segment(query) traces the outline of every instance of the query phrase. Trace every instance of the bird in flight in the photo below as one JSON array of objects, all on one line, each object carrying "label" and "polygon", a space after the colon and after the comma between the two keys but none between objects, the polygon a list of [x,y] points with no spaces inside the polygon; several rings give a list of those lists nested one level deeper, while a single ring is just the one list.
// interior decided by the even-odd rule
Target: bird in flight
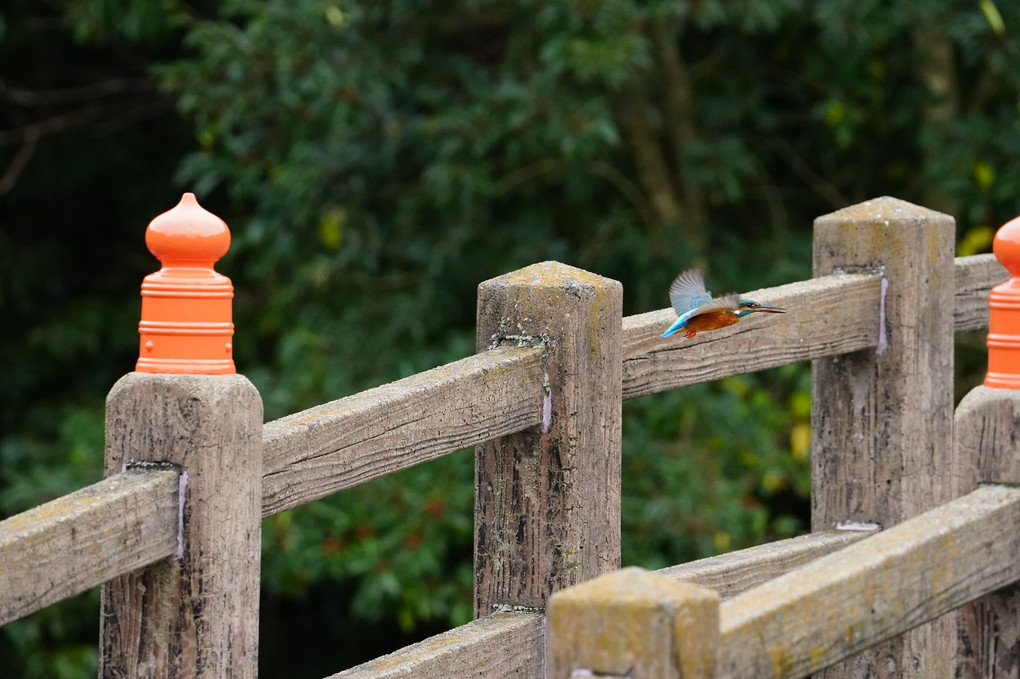
[{"label": "bird in flight", "polygon": [[669,295],[674,310],[678,316],[677,320],[663,333],[661,337],[668,337],[679,331],[684,330],[684,337],[692,338],[698,332],[722,328],[736,323],[742,318],[753,313],[783,313],[787,310],[781,307],[762,304],[753,300],[741,299],[736,295],[730,295],[716,299],[706,290],[702,273],[698,270],[692,269],[680,274],[670,286]]}]

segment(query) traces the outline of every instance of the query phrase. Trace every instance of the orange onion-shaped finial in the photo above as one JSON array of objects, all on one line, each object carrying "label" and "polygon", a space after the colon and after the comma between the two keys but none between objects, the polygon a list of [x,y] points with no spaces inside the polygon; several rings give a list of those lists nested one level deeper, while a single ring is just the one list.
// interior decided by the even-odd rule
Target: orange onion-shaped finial
[{"label": "orange onion-shaped finial", "polygon": [[144,278],[141,288],[142,304],[139,327],[140,347],[136,371],[152,373],[226,374],[236,372],[232,356],[232,308],[233,288],[230,279],[214,271],[213,266],[229,249],[230,231],[222,220],[201,207],[192,193],[185,193],[177,206],[151,220],[146,232],[146,247],[161,261],[162,269]]},{"label": "orange onion-shaped finial", "polygon": [[988,349],[988,371],[984,382],[986,386],[999,388],[1020,389],[1020,216],[1004,224],[997,232],[993,242],[993,251],[997,259],[1010,272],[1010,280],[992,288],[989,299],[990,315],[987,343]]}]

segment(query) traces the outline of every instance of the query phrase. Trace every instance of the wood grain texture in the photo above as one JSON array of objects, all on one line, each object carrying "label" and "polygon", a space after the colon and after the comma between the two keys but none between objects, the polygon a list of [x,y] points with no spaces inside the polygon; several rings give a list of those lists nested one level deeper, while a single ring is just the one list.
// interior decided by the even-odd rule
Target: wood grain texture
[{"label": "wood grain texture", "polygon": [[267,423],[263,432],[264,461],[263,516],[268,516],[321,498],[342,490],[422,463],[499,436],[534,426],[541,421],[543,390],[540,350],[510,346],[486,352]]},{"label": "wood grain texture", "polygon": [[[923,514],[722,603],[720,611],[720,677],[802,677],[937,617],[975,598],[1020,579],[1020,530],[1020,489],[990,485]],[[926,678],[952,676],[952,663],[934,664],[930,655],[920,655],[909,673]],[[883,662],[881,671],[866,676],[884,676],[893,668]],[[895,656],[882,657],[888,663],[898,662]],[[900,668],[897,677],[907,673]]]},{"label": "wood grain texture", "polygon": [[177,549],[178,505],[178,474],[175,470],[129,470],[0,522],[0,626],[58,601],[99,585],[110,579],[171,555]]},{"label": "wood grain texture", "polygon": [[958,652],[955,679],[985,679],[1014,678],[1020,676],[1020,593],[1020,586],[1015,583],[963,606],[959,611]]},{"label": "wood grain texture", "polygon": [[[996,483],[1020,485],[1020,391],[987,387],[982,385],[969,392],[957,407],[955,418],[954,490],[958,496],[977,488],[979,483]],[[959,615],[957,662],[957,676],[961,679],[994,679],[1019,676],[1020,663],[1020,587],[1013,585],[964,606]]]},{"label": "wood grain texture", "polygon": [[180,467],[184,495],[180,556],[113,579],[102,587],[100,677],[248,678],[257,676],[259,582],[261,547],[261,456],[262,405],[255,387],[241,375],[182,375],[131,373],[117,382],[107,398],[105,467],[108,475],[119,472],[125,464],[141,461],[167,462]]},{"label": "wood grain texture", "polygon": [[874,530],[834,530],[809,534],[661,569],[655,572],[661,575],[692,584],[713,589],[724,599],[728,599],[817,559],[875,534]]},{"label": "wood grain texture", "polygon": [[505,606],[543,607],[552,592],[620,567],[620,502],[622,417],[621,370],[622,286],[617,282],[555,262],[545,262],[484,282],[479,286],[477,343],[480,352],[503,343],[531,342],[541,347],[544,388],[540,425],[484,443],[476,448],[475,539],[475,612],[477,618]]},{"label": "wood grain texture", "polygon": [[[878,198],[816,219],[814,230],[814,275],[879,268],[888,285],[885,297],[885,345],[837,357],[815,359],[812,370],[812,530],[823,530],[845,521],[879,524],[887,528],[951,498],[953,380],[955,223],[951,217],[892,198]],[[862,657],[825,672],[826,679],[862,676],[928,676],[916,668],[950,665],[955,654],[955,622],[942,621],[894,640]]]},{"label": "wood grain texture", "polygon": [[[512,677],[542,679],[545,675],[545,622],[542,613],[496,613],[332,676],[328,679],[395,679],[403,677],[441,678]],[[724,600],[811,561],[872,535],[873,531],[847,531],[839,530],[807,535],[659,570],[657,574],[717,590]]]},{"label": "wood grain texture", "polygon": [[713,679],[719,640],[719,595],[713,590],[689,584],[632,566],[554,593],[548,607],[547,678],[552,679],[570,679],[581,676],[616,677],[623,679]]},{"label": "wood grain texture", "polygon": [[417,679],[545,679],[545,622],[543,613],[498,613],[487,616],[345,671],[332,675],[326,679],[400,679],[413,677]]},{"label": "wood grain texture", "polygon": [[1010,274],[995,258],[993,254],[983,254],[965,257],[956,257],[955,262],[955,291],[954,324],[957,333],[988,328],[989,318],[988,298],[992,287],[1008,280]]},{"label": "wood grain texture", "polygon": [[973,389],[961,401],[955,412],[954,453],[953,477],[955,495],[963,495],[983,483],[1020,484],[1020,390],[991,388],[982,385]]},{"label": "wood grain texture", "polygon": [[660,334],[676,319],[675,313],[668,309],[627,317],[623,321],[624,347],[624,398],[632,398],[796,362],[875,347],[878,339],[880,287],[879,277],[866,275],[830,275],[773,288],[749,292],[745,295],[760,302],[787,307],[788,313],[753,315],[728,328],[701,333],[690,339],[677,335],[661,339]]}]

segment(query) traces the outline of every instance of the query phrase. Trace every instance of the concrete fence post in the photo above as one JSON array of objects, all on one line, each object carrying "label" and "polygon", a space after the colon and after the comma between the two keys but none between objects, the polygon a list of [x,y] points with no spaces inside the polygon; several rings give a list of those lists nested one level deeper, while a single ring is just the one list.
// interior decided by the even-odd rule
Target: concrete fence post
[{"label": "concrete fence post", "polygon": [[546,261],[484,282],[479,285],[477,342],[479,352],[507,343],[545,348],[544,379],[534,387],[543,394],[543,423],[532,429],[488,442],[476,448],[475,561],[475,613],[477,618],[499,610],[542,609],[553,592],[619,568],[620,562],[622,363],[622,287],[618,282],[555,262]]},{"label": "concrete fence post", "polygon": [[630,679],[712,679],[715,675],[720,639],[720,596],[713,590],[682,582],[638,568],[627,568],[553,594],[548,608],[547,677],[551,679],[568,679],[579,676],[608,677],[626,677]]},{"label": "concrete fence post", "polygon": [[[872,523],[888,527],[952,499],[950,468],[952,453],[955,225],[952,217],[885,196],[817,218],[814,227],[814,276],[871,271],[883,274],[881,306],[874,321],[878,328],[877,348],[813,361],[812,371],[812,531],[826,530],[843,523]],[[822,673],[828,679],[851,677],[939,677],[955,655],[955,625],[944,618],[866,652]]]}]

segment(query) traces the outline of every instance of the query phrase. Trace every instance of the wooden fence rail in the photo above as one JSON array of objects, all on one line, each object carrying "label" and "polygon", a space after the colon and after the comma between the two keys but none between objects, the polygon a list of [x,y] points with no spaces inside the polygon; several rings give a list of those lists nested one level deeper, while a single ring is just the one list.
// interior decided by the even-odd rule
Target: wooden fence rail
[{"label": "wooden fence rail", "polygon": [[[548,677],[561,678],[587,670],[588,676],[675,677],[682,679],[804,677],[1020,579],[1020,488],[990,485],[721,602],[716,590],[688,585],[678,589],[671,580],[632,567],[554,594],[549,607]],[[921,667],[919,676],[949,676],[942,667]],[[662,627],[661,638],[647,631]],[[606,639],[621,639],[626,643],[607,643]]]},{"label": "wooden fence rail", "polygon": [[[543,663],[546,650],[545,613],[505,612],[485,617],[333,676],[329,679],[352,679],[428,677],[545,677]],[[871,535],[875,529],[825,531],[779,541],[735,552],[662,569],[658,573],[678,582],[686,582],[717,589],[723,600]],[[466,668],[463,672],[448,674],[449,668]]]},{"label": "wooden fence rail", "polygon": [[[803,676],[936,618],[954,608],[1020,579],[1020,489],[994,485],[983,488],[884,531],[868,539],[766,583],[722,604],[720,635],[726,647],[720,655],[720,676],[771,677],[778,666],[781,676]],[[937,676],[943,668],[938,666],[919,667],[922,676]]]},{"label": "wooden fence rail", "polygon": [[[509,346],[503,346],[379,387],[318,406],[266,423],[263,436],[263,516],[268,516],[486,441],[540,424],[543,412],[541,348]],[[768,333],[755,332],[750,325],[723,336],[700,335],[680,347],[659,337],[672,312],[664,310],[623,317],[623,398],[627,399],[802,361],[876,347],[881,283],[878,275],[834,275],[750,293],[759,301],[787,306],[792,312],[774,319]],[[991,254],[956,258],[957,292],[956,333],[988,327],[987,297],[992,286],[1004,279],[1004,271]],[[731,360],[735,354],[746,358],[741,362]]]},{"label": "wooden fence rail", "polygon": [[485,441],[539,425],[542,417],[542,391],[541,348],[500,347],[382,386],[293,414],[266,424],[263,430],[263,516],[268,516]]},{"label": "wooden fence rail", "polygon": [[[1008,275],[991,255],[952,259],[952,219],[885,197],[819,219],[816,225],[815,279],[749,293],[759,301],[786,306],[790,312],[678,341],[658,336],[674,316],[669,309],[622,318],[620,284],[558,263],[540,263],[480,285],[478,355],[261,425],[261,404],[251,384],[239,376],[131,374],[115,386],[108,403],[106,481],[0,523],[0,625],[103,582],[102,676],[255,676],[259,520],[382,476],[476,445],[476,616],[472,623],[334,677],[544,676],[545,634],[542,611],[551,594],[618,568],[621,400],[805,360],[815,361],[813,420],[815,533],[790,540],[666,569],[658,575],[680,587],[712,587],[725,610],[787,573],[834,551],[865,554],[872,530],[830,530],[842,520],[890,526],[973,489],[975,483],[920,483],[909,446],[945,452],[948,428],[933,414],[951,399],[952,352],[944,345],[952,333],[988,327],[988,291]],[[908,655],[930,663],[956,647],[922,638],[886,651],[884,661],[905,664]],[[156,219],[163,227],[203,220],[213,231],[226,228],[192,199]],[[149,364],[177,365],[161,342],[164,325],[144,321],[142,352]],[[225,372],[220,338],[228,324],[219,323],[214,340],[202,340],[221,354],[197,361]],[[143,286],[143,298],[175,272],[158,247],[164,268]],[[957,539],[982,522],[996,526],[1006,513],[960,525]],[[920,388],[938,408],[906,404]],[[210,271],[216,298],[230,281]]]},{"label": "wooden fence rail", "polygon": [[178,547],[180,507],[179,500],[179,472],[167,469],[132,469],[0,522],[0,624],[5,624],[58,601],[99,585],[114,577],[175,554]]}]

